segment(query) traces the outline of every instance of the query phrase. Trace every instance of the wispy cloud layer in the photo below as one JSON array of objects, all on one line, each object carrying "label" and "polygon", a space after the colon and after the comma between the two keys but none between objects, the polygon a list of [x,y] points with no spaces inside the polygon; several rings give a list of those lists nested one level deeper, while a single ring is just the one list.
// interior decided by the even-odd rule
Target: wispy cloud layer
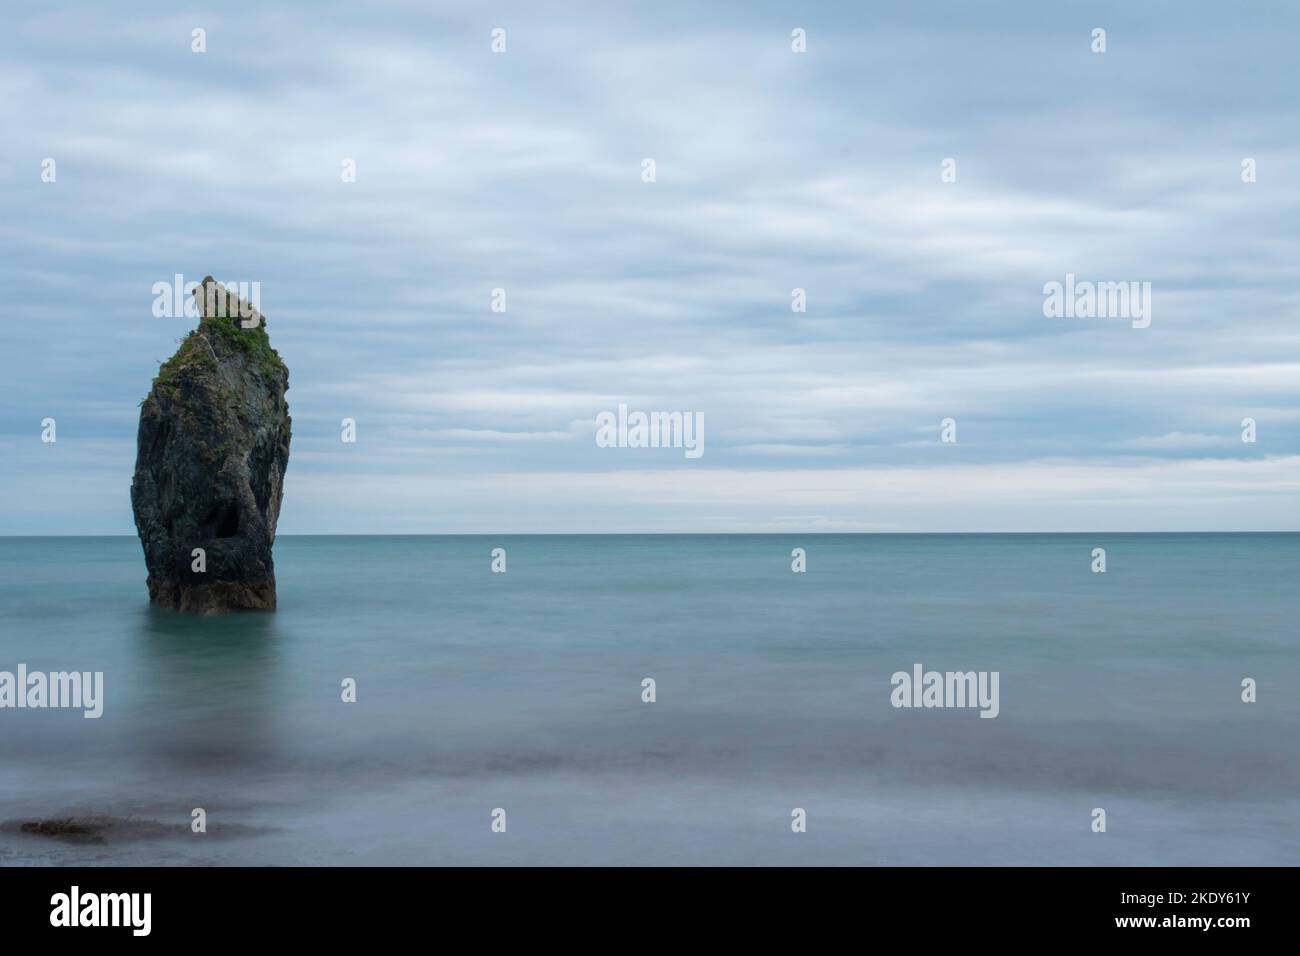
[{"label": "wispy cloud layer", "polygon": [[[1300,143],[1291,42],[1300,12],[1280,2],[1239,15],[1214,4],[1097,4],[1084,11],[1033,4],[822,5],[806,15],[776,4],[539,7],[533,4],[431,11],[419,4],[325,5],[296,12],[255,4],[134,6],[130,16],[89,3],[15,13],[3,53],[0,257],[8,319],[0,328],[0,509],[10,533],[127,532],[137,403],[188,322],[152,316],[150,286],[175,274],[259,281],[272,339],[290,366],[295,435],[281,531],[800,530],[1300,529],[1295,456],[1300,445]],[[596,448],[595,416],[618,406],[704,413],[708,453],[696,462],[667,451]],[[1044,318],[1042,285],[1066,276],[1153,284],[1154,322]],[[358,421],[358,443],[339,442],[341,418]],[[58,420],[58,445],[40,443],[44,417]],[[808,53],[790,52],[791,28],[808,30]],[[1088,50],[1094,26],[1108,29],[1107,53]],[[490,30],[507,28],[508,52],[491,53]],[[192,28],[206,28],[208,53],[190,53]],[[940,442],[942,419],[957,421],[957,444]],[[57,160],[57,183],[40,182],[43,158]],[[490,311],[492,289],[507,290],[507,312]],[[1240,181],[1245,157],[1257,160],[1258,182]],[[806,289],[807,312],[791,312],[792,289]],[[657,182],[641,182],[643,158],[656,159]],[[357,182],[340,181],[343,159],[356,160]],[[1244,418],[1256,420],[1257,442],[1241,442]],[[946,157],[956,159],[957,182],[940,181]]]}]

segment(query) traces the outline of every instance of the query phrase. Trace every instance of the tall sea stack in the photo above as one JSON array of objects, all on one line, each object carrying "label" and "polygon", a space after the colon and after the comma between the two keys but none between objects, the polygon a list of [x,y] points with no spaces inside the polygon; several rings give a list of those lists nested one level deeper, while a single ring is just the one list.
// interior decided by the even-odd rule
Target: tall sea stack
[{"label": "tall sea stack", "polygon": [[184,611],[274,610],[277,603],[272,551],[291,439],[291,422],[287,406],[288,370],[269,342],[265,320],[252,306],[209,277],[194,291],[200,322],[162,367],[141,407],[136,465],[131,490],[132,506],[147,565],[149,597],[155,604]]}]

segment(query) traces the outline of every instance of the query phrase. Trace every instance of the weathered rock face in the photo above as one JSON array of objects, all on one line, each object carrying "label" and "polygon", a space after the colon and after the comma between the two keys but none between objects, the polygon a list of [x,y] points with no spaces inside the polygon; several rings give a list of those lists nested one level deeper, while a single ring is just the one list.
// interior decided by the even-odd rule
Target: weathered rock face
[{"label": "weathered rock face", "polygon": [[273,610],[277,602],[272,552],[291,437],[291,422],[287,407],[288,369],[270,346],[264,318],[209,277],[195,293],[201,314],[200,322],[161,369],[141,407],[137,459],[131,491],[133,510],[148,569],[148,590],[153,603],[180,610],[210,612],[245,609]]}]

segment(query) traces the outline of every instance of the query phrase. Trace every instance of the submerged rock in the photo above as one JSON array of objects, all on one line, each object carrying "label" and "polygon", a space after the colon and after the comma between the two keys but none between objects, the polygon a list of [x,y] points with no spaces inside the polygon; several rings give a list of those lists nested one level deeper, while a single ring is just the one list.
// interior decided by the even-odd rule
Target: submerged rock
[{"label": "submerged rock", "polygon": [[[186,823],[164,823],[156,820],[102,815],[86,815],[33,820],[7,820],[0,823],[0,833],[14,833],[51,838],[62,843],[93,844],[120,843],[139,840],[156,840],[169,837],[188,838],[192,832],[189,813],[184,810]],[[210,837],[243,837],[272,832],[271,828],[228,822],[209,822],[205,831]]]},{"label": "submerged rock", "polygon": [[79,842],[88,842],[103,843],[102,833],[103,827],[97,821],[72,818],[19,822],[18,831],[23,833],[61,838]]},{"label": "submerged rock", "polygon": [[141,407],[136,465],[131,490],[132,506],[147,565],[149,598],[156,604],[180,610],[208,612],[247,609],[273,610],[277,604],[272,552],[291,437],[291,422],[287,407],[288,370],[269,342],[264,317],[208,276],[196,291],[200,322],[161,369]]}]

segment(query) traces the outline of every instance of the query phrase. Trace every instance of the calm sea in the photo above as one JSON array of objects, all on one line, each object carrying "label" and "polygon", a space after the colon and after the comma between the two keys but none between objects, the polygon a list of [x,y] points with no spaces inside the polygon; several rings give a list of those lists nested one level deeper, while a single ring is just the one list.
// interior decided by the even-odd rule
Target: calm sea
[{"label": "calm sea", "polygon": [[[275,546],[280,608],[274,615],[186,616],[150,608],[136,538],[0,538],[0,669],[104,671],[104,716],[94,721],[68,710],[0,710],[0,864],[1300,864],[1300,535],[1007,535],[282,537]],[[998,671],[1000,716],[982,720],[974,709],[894,709],[889,678],[919,662],[928,670]],[[66,840],[20,832],[21,822],[72,816],[110,821],[98,840]],[[791,573],[792,548],[807,550],[807,573]],[[491,573],[491,550],[505,548],[508,572]],[[206,810],[208,833],[191,833],[192,809]],[[1258,681],[1258,702],[1240,700],[1245,677]],[[1106,809],[1107,832],[1092,833],[1092,809]],[[807,811],[807,833],[791,832],[793,809]],[[1107,573],[1090,571],[1096,547],[1106,549]],[[357,702],[340,700],[343,679],[356,680]],[[642,702],[642,679],[655,680],[656,702]],[[491,831],[494,809],[506,811],[506,833]]]}]

